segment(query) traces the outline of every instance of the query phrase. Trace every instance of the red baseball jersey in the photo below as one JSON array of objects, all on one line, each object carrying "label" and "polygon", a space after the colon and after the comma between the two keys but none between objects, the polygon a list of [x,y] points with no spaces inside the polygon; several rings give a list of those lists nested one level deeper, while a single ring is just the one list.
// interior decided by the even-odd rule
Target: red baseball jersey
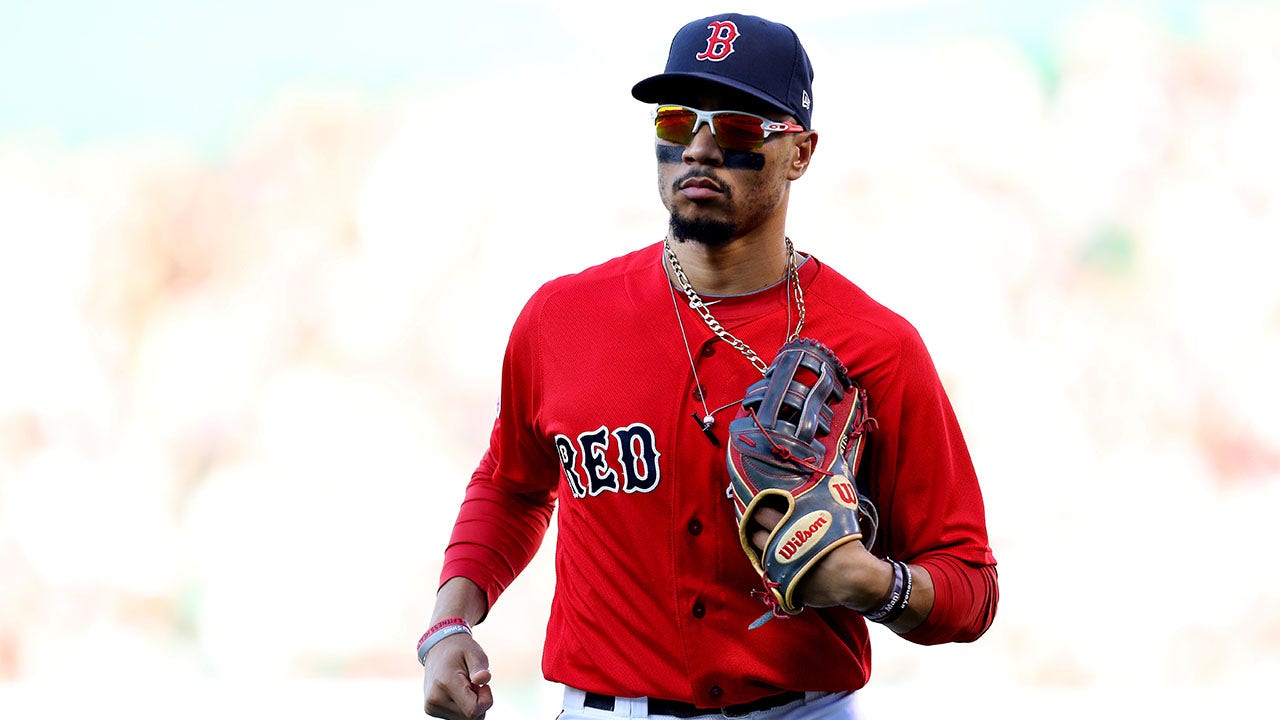
[{"label": "red baseball jersey", "polygon": [[[535,553],[556,507],[556,584],[543,657],[545,677],[580,689],[614,695],[662,697],[712,707],[745,702],[786,690],[842,691],[863,687],[870,673],[870,649],[865,621],[849,608],[807,609],[798,616],[747,629],[767,608],[754,594],[762,583],[740,548],[725,464],[726,430],[747,387],[761,376],[742,354],[715,336],[666,278],[660,243],[544,285],[529,301],[514,325],[504,360],[500,409],[487,450],[468,487],[446,555],[441,581],[465,575],[486,592],[491,606]],[[809,256],[799,268],[807,311],[803,334],[834,349],[866,390],[878,427],[869,437],[859,479],[880,511],[881,529],[874,552],[925,566],[934,580],[937,601],[928,620],[906,638],[922,643],[972,640],[986,630],[994,614],[998,592],[979,485],[955,415],[917,330],[828,266]],[[770,362],[797,318],[782,284],[749,295],[720,298],[710,308],[723,325]],[[716,413],[716,446],[702,433],[703,402]],[[695,382],[690,353],[703,387]]]}]

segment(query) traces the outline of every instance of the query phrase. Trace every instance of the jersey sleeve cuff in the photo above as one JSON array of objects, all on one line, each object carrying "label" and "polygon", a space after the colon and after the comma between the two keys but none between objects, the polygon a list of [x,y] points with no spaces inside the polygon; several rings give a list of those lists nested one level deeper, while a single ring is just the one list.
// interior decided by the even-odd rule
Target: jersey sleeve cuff
[{"label": "jersey sleeve cuff", "polygon": [[438,587],[441,587],[450,580],[456,577],[463,577],[475,583],[485,595],[486,601],[485,615],[477,623],[482,621],[506,587],[500,583],[487,572],[485,563],[469,558],[458,558],[446,562],[442,570]]},{"label": "jersey sleeve cuff", "polygon": [[918,627],[902,635],[905,640],[921,645],[932,645],[950,642],[972,642],[985,633],[993,621],[999,596],[995,565],[974,565],[948,557],[929,557],[918,560],[914,563],[926,569],[931,577],[934,589],[934,605],[927,619]]}]

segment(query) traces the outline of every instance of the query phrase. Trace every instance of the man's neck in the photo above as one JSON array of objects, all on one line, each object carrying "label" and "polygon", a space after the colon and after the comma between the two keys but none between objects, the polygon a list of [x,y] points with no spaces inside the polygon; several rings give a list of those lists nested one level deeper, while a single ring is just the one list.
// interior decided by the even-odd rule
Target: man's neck
[{"label": "man's neck", "polygon": [[750,237],[736,238],[724,246],[712,247],[696,242],[671,240],[670,244],[691,285],[701,295],[737,295],[751,293],[776,283],[784,277],[787,270],[787,255],[784,236],[773,237]]}]

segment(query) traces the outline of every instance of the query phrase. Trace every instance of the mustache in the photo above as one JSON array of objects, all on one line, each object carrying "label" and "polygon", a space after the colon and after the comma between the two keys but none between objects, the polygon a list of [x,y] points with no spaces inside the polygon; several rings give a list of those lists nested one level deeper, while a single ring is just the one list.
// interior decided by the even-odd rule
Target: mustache
[{"label": "mustache", "polygon": [[708,180],[715,185],[717,190],[728,196],[731,192],[731,188],[719,178],[709,168],[693,168],[688,172],[680,176],[673,181],[672,186],[673,191],[678,191],[687,181],[695,179],[703,179]]}]

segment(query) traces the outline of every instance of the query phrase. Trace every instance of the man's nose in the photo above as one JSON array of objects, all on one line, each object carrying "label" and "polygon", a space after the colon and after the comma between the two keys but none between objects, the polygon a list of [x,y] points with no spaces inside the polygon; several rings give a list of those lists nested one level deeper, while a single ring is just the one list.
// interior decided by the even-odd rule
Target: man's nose
[{"label": "man's nose", "polygon": [[702,164],[719,166],[723,163],[723,154],[713,134],[709,123],[704,123],[697,131],[694,136],[685,148],[682,158],[686,164]]}]

